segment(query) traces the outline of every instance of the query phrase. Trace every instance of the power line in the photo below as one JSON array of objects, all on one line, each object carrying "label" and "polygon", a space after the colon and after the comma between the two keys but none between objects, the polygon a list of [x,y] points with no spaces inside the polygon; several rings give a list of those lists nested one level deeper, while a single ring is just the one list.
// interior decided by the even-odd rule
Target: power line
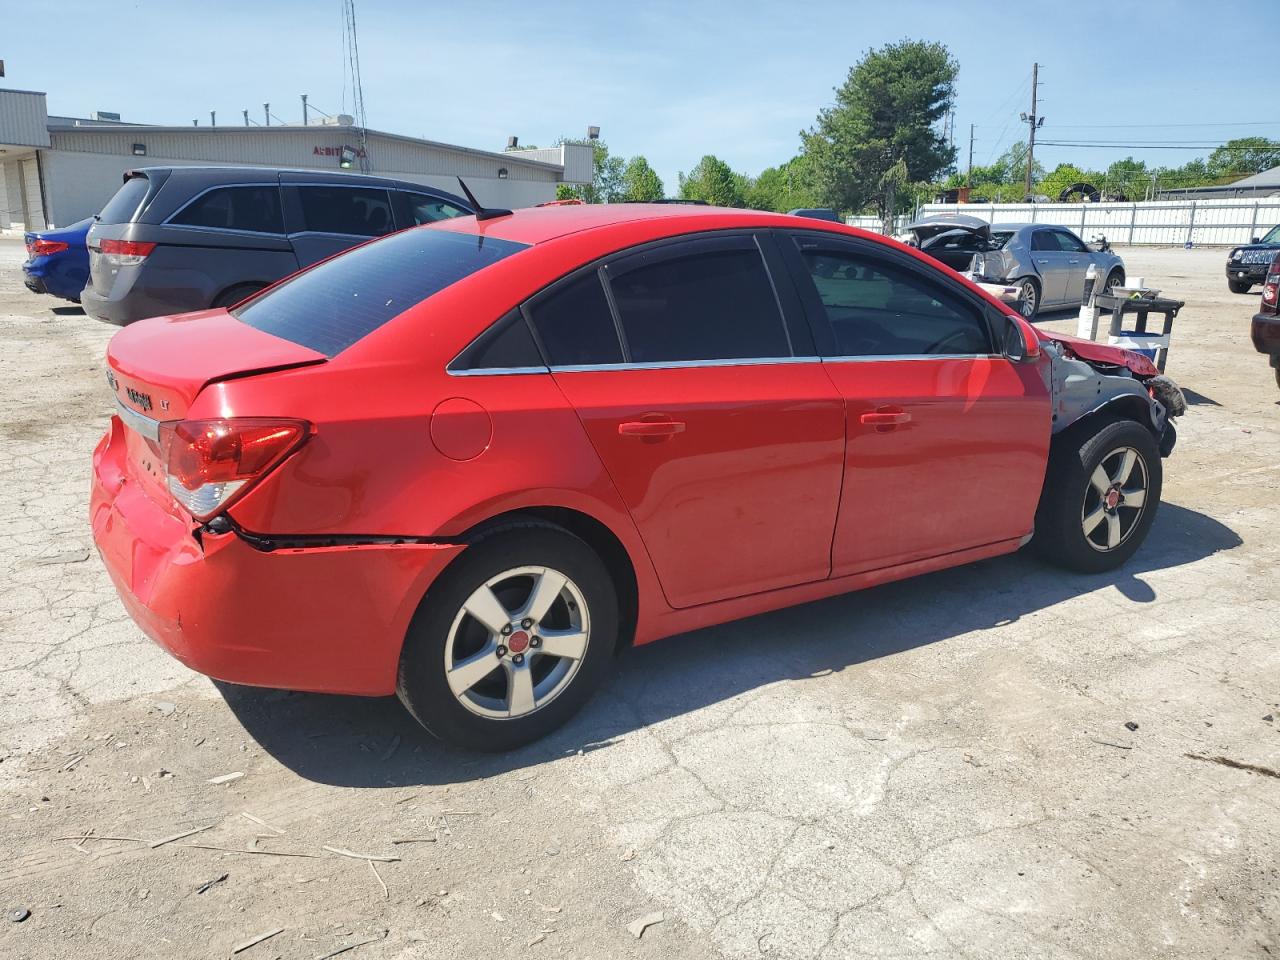
[{"label": "power line", "polygon": [[1041,145],[1065,147],[1088,148],[1104,148],[1146,150],[1158,149],[1207,150],[1244,151],[1263,149],[1273,149],[1280,150],[1280,141],[1269,142],[1263,145],[1234,145],[1218,143],[1149,142],[1066,141],[1040,140]]},{"label": "power line", "polygon": [[1259,126],[1280,126],[1276,121],[1235,121],[1231,122],[1197,122],[1151,123],[1147,124],[1127,123],[1073,124],[1055,124],[1055,128],[1060,129],[1145,128],[1155,129],[1166,128],[1193,127]]}]

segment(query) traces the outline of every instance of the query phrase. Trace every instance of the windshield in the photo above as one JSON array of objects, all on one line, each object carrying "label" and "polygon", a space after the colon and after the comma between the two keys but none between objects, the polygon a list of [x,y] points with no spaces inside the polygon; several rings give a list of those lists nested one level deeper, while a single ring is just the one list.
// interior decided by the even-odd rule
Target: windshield
[{"label": "windshield", "polygon": [[520,243],[464,233],[420,228],[412,228],[358,247],[303,272],[233,311],[233,315],[247,325],[333,357],[404,311],[458,281],[526,247]]},{"label": "windshield", "polygon": [[1280,244],[1280,225],[1275,226],[1264,236],[1263,236],[1260,242],[1271,244]]}]

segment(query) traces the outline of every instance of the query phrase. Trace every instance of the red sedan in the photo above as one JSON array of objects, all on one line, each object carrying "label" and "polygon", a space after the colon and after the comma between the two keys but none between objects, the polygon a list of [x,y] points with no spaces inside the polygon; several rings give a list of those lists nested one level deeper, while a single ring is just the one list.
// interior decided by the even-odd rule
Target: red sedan
[{"label": "red sedan", "polygon": [[433,734],[474,748],[507,749],[545,734],[571,716],[601,682],[618,647],[1013,551],[1032,539],[1047,557],[1084,572],[1122,564],[1149,532],[1183,396],[1140,354],[1040,332],[973,285],[901,244],[837,224],[764,213],[675,205],[609,205],[491,211],[385,237],[303,272],[233,308],[143,321],[116,334],[107,353],[117,412],[93,456],[92,527],[99,550],[129,612],[152,638],[190,667],[226,682],[399,698]]}]

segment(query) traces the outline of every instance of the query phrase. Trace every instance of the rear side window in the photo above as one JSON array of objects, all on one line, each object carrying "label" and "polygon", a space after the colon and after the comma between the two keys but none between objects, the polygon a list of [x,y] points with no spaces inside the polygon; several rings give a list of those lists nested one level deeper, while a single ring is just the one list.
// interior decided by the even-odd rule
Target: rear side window
[{"label": "rear side window", "polygon": [[538,299],[527,309],[552,366],[615,364],[623,361],[622,351],[607,299],[598,272],[591,270],[560,286]]},{"label": "rear side window", "polygon": [[890,264],[851,253],[809,249],[801,252],[836,338],[836,357],[943,355],[983,355],[991,353],[990,335],[978,309],[923,277]]},{"label": "rear side window", "polygon": [[148,193],[150,182],[144,175],[127,179],[98,214],[98,222],[105,224],[118,224],[131,222]]},{"label": "rear side window", "polygon": [[424,229],[404,231],[379,242],[361,246],[303,272],[234,311],[234,315],[250,326],[333,357],[402,312],[460,280],[525,248],[525,244],[467,234]]},{"label": "rear side window", "polygon": [[228,187],[211,190],[196,199],[172,217],[169,222],[174,224],[282,235],[284,231],[279,191],[274,185]]},{"label": "rear side window", "polygon": [[610,284],[632,363],[787,357],[792,354],[780,310],[761,255],[752,243],[749,248],[717,250],[667,257],[610,277]]},{"label": "rear side window", "polygon": [[298,186],[298,192],[302,207],[305,231],[371,237],[390,233],[394,229],[388,191],[380,189],[337,186]]},{"label": "rear side window", "polygon": [[419,225],[470,214],[465,210],[442,199],[422,194],[406,193],[411,223]]},{"label": "rear side window", "polygon": [[514,310],[489,328],[469,346],[463,352],[449,367],[452,372],[543,368],[542,360],[527,323],[519,310]]}]

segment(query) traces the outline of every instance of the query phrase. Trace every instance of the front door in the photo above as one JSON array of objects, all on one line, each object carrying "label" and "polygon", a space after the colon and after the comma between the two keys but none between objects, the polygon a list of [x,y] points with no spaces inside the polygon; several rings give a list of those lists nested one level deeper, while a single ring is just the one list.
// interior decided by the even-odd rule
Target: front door
[{"label": "front door", "polygon": [[671,606],[686,607],[827,578],[844,458],[844,402],[814,357],[798,358],[760,248],[751,235],[728,235],[661,244],[567,279],[526,306],[559,383],[637,525]]},{"label": "front door", "polygon": [[826,370],[846,400],[848,431],[843,489],[832,554],[833,577],[897,565],[1022,536],[1030,532],[1043,479],[1050,434],[1049,394],[1034,365],[1015,364],[996,352],[981,300],[937,271],[856,243],[797,233],[793,255],[809,309],[826,327],[819,340]]},{"label": "front door", "polygon": [[1031,254],[1041,279],[1041,302],[1046,305],[1063,303],[1067,299],[1068,284],[1070,272],[1069,255],[1062,248],[1058,240],[1056,231],[1046,228],[1033,230],[1031,241]]}]

